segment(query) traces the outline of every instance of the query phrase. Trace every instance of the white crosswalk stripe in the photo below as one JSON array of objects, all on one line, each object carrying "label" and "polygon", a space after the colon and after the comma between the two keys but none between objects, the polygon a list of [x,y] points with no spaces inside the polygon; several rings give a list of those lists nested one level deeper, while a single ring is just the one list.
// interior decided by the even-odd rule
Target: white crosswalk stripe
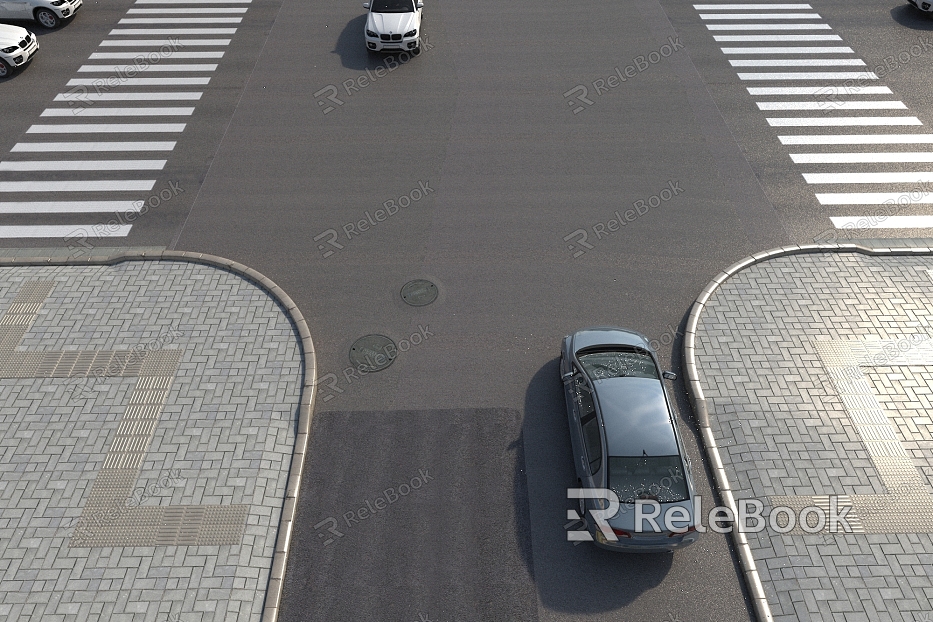
[{"label": "white crosswalk stripe", "polygon": [[908,163],[933,162],[933,151],[925,152],[845,153],[822,153],[790,154],[791,159],[796,163],[801,164],[842,163],[878,163],[885,162]]},{"label": "white crosswalk stripe", "polygon": [[833,104],[825,102],[803,101],[775,102],[755,102],[760,110],[769,111],[804,110],[818,110],[825,111],[830,109],[839,110],[862,110],[885,109],[906,109],[906,105],[899,101],[850,101]]},{"label": "white crosswalk stripe", "polygon": [[36,214],[67,213],[94,213],[123,212],[138,213],[144,204],[144,201],[30,201],[6,202],[0,201],[0,214]]},{"label": "white crosswalk stripe", "polygon": [[32,124],[0,163],[0,238],[53,238],[66,242],[78,238],[118,238],[127,237],[149,208],[182,191],[175,181],[151,179],[170,170],[171,155],[188,123],[168,122],[178,117],[192,118],[205,92],[190,87],[207,87],[225,55],[253,0],[136,0],[72,78],[52,100],[58,104],[41,111],[42,122]]},{"label": "white crosswalk stripe", "polygon": [[90,151],[95,152],[124,151],[128,152],[149,151],[172,151],[176,145],[176,141],[163,141],[141,142],[136,141],[132,142],[60,142],[38,143],[17,143],[10,151],[14,153],[29,152],[85,152]]},{"label": "white crosswalk stripe", "polygon": [[102,160],[50,161],[0,161],[0,171],[67,171],[132,170],[163,170],[167,160]]},{"label": "white crosswalk stripe", "polygon": [[13,226],[0,226],[0,238],[8,239],[13,238],[57,238],[67,240],[75,238],[79,232],[84,232],[84,237],[126,237],[133,225],[125,225],[103,226],[99,224],[75,224],[73,225],[35,225]]},{"label": "white crosswalk stripe", "polygon": [[[724,4],[694,4],[700,20],[709,31],[757,31],[746,34],[712,34],[717,43],[730,44],[720,48],[739,80],[764,85],[746,86],[748,93],[758,99],[753,102],[759,111],[798,113],[794,116],[765,116],[768,125],[777,128],[803,128],[799,133],[777,136],[782,145],[813,145],[811,153],[788,153],[792,162],[811,171],[801,170],[805,183],[815,186],[828,185],[861,187],[874,186],[871,192],[814,192],[820,206],[838,206],[852,211],[845,215],[826,214],[836,228],[933,228],[933,215],[899,213],[862,208],[858,206],[894,206],[902,210],[933,204],[933,166],[933,150],[919,151],[933,145],[933,134],[926,132],[918,116],[896,114],[909,108],[900,100],[889,98],[874,99],[869,96],[894,95],[888,87],[876,83],[892,68],[882,64],[870,67],[836,34],[788,33],[793,30],[833,30],[820,17],[808,4]],[[841,67],[868,67],[860,71],[829,70],[795,71],[779,70],[746,72],[742,68]],[[931,46],[922,38],[903,53],[915,56]],[[848,133],[848,128],[864,128],[862,133]],[[916,133],[893,133],[911,131],[906,128],[917,128]],[[862,151],[853,151],[853,146],[862,146]],[[789,43],[782,47],[768,43]],[[816,43],[833,41],[838,45]]]}]

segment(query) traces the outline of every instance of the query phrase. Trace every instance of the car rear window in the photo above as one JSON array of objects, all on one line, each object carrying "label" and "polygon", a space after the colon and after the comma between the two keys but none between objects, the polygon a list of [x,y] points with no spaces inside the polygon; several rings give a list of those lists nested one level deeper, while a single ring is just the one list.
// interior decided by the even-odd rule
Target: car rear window
[{"label": "car rear window", "polygon": [[633,377],[659,379],[658,370],[650,354],[644,350],[638,349],[622,350],[611,350],[589,351],[577,355],[577,357],[588,376],[594,381],[612,378]]},{"label": "car rear window", "polygon": [[689,494],[686,480],[684,476],[682,459],[677,455],[666,456],[618,457],[610,456],[608,460],[608,486],[618,495],[620,502],[632,504],[638,499],[652,499],[662,503],[668,503],[689,500]]},{"label": "car rear window", "polygon": [[374,0],[372,3],[372,11],[378,13],[391,13],[414,12],[414,6],[412,0]]}]

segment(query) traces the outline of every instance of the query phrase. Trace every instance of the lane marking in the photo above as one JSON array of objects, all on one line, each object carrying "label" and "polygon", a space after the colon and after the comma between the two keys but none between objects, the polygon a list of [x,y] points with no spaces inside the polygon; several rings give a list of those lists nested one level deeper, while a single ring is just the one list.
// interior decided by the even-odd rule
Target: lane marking
[{"label": "lane marking", "polygon": [[895,205],[908,205],[933,203],[933,192],[923,192],[919,190],[912,192],[850,193],[817,193],[816,196],[821,205],[880,205],[884,204]]},{"label": "lane marking", "polygon": [[26,133],[49,133],[53,134],[72,133],[152,133],[183,132],[187,124],[168,124],[164,123],[156,124],[73,124],[51,125],[34,125],[29,128]]},{"label": "lane marking", "polygon": [[150,17],[146,18],[123,18],[119,20],[118,25],[160,24],[238,24],[242,22],[242,17],[171,17],[161,18]]},{"label": "lane marking", "polygon": [[109,36],[146,35],[188,35],[223,34],[227,34],[231,35],[236,33],[237,28],[154,28],[152,29],[114,29],[109,32]]},{"label": "lane marking", "polygon": [[[145,60],[148,52],[142,51],[136,52],[129,51],[125,52],[99,53],[92,53],[88,60],[130,59],[138,59]],[[225,51],[211,51],[209,52],[173,52],[166,56],[175,59],[186,59],[223,58]],[[149,54],[161,54],[157,51],[150,51]]]},{"label": "lane marking", "polygon": [[759,109],[765,111],[806,110],[859,110],[882,109],[907,109],[906,105],[899,101],[861,101],[833,102],[827,101],[805,102],[797,101],[793,102],[756,102]]},{"label": "lane marking", "polygon": [[841,46],[831,46],[827,47],[815,46],[808,46],[804,47],[724,47],[720,50],[725,54],[730,55],[753,54],[831,54],[835,53],[844,54],[851,54],[855,52],[849,47]]},{"label": "lane marking", "polygon": [[882,219],[855,216],[843,217],[829,217],[835,228],[842,229],[918,229],[933,228],[933,216],[927,215],[920,215],[916,216],[888,216]]},{"label": "lane marking", "polygon": [[215,8],[164,8],[152,9],[148,8],[144,9],[136,8],[132,8],[127,11],[128,14],[242,14],[247,12],[248,8]]},{"label": "lane marking", "polygon": [[78,72],[107,72],[121,74],[126,74],[131,71],[136,73],[149,72],[188,72],[215,71],[218,66],[217,64],[151,64],[142,66],[134,65],[83,65],[79,67]]},{"label": "lane marking", "polygon": [[696,4],[692,6],[697,10],[803,10],[812,9],[811,4]]},{"label": "lane marking", "polygon": [[714,31],[737,30],[747,30],[751,31],[758,30],[832,30],[828,24],[706,24],[707,30]]},{"label": "lane marking", "polygon": [[157,180],[79,180],[75,181],[0,181],[0,192],[108,192],[131,191],[150,191],[155,184]]},{"label": "lane marking", "polygon": [[168,160],[91,160],[71,161],[60,160],[58,161],[0,161],[0,171],[95,171],[162,170]]},{"label": "lane marking", "polygon": [[22,226],[0,226],[0,238],[8,239],[15,238],[68,238],[73,236],[77,231],[94,232],[93,234],[88,233],[86,237],[126,237],[133,225],[85,224],[77,224],[75,225],[44,225]]},{"label": "lane marking", "polygon": [[182,47],[195,46],[225,46],[230,44],[231,39],[190,39],[186,40],[168,39],[126,39],[124,40],[105,40],[101,42],[100,46],[105,47],[123,47],[154,46],[160,48],[164,46],[172,46],[176,44]]},{"label": "lane marking", "polygon": [[830,145],[859,144],[933,144],[933,134],[874,134],[862,135],[844,134],[842,135],[812,135],[778,136],[780,142],[785,145],[809,145],[813,144]]},{"label": "lane marking", "polygon": [[825,126],[912,126],[923,125],[917,117],[908,117],[903,117],[802,117],[766,118],[767,122],[773,127],[802,127]]},{"label": "lane marking", "polygon": [[134,108],[109,108],[92,107],[88,108],[50,108],[43,111],[39,117],[59,117],[92,116],[96,117],[119,116],[190,116],[194,111],[194,107],[175,107],[153,108],[146,107]]},{"label": "lane marking", "polygon": [[142,92],[98,93],[81,93],[73,92],[59,94],[52,100],[57,102],[82,101],[142,101],[165,100],[200,100],[203,92]]},{"label": "lane marking", "polygon": [[796,42],[801,41],[842,41],[841,37],[837,35],[810,34],[804,35],[796,35],[781,34],[777,35],[719,35],[713,37],[716,42],[788,42],[792,41]]},{"label": "lane marking", "polygon": [[[171,78],[126,78],[119,83],[123,86],[182,86],[207,85],[210,81],[211,77],[175,77]],[[100,84],[101,79],[87,78],[89,79],[70,79],[66,86],[96,86]]]},{"label": "lane marking", "polygon": [[144,205],[144,201],[47,201],[43,202],[0,202],[0,214],[32,214],[87,213],[111,213],[122,212],[138,213]]},{"label": "lane marking", "polygon": [[791,159],[796,163],[801,164],[844,163],[898,163],[933,162],[933,152],[882,152],[878,153],[824,153],[790,154]]},{"label": "lane marking", "polygon": [[779,73],[739,73],[737,74],[741,80],[849,80],[874,80],[879,79],[873,72],[783,72]]},{"label": "lane marking", "polygon": [[747,87],[747,91],[752,95],[827,95],[831,94],[836,95],[840,94],[855,95],[893,94],[891,90],[885,86],[861,86],[861,87],[846,85],[828,85],[824,86],[788,87]]},{"label": "lane marking", "polygon": [[783,19],[822,19],[818,13],[720,13],[716,14],[699,14],[700,18],[704,20],[760,20]]},{"label": "lane marking", "polygon": [[17,143],[10,152],[74,152],[97,151],[172,151],[176,145],[176,141],[157,141],[155,142],[62,142],[40,143]]},{"label": "lane marking", "polygon": [[818,66],[865,66],[865,62],[860,59],[824,59],[751,59],[729,60],[730,65],[734,67],[775,67]]},{"label": "lane marking", "polygon": [[168,5],[183,4],[187,5],[210,4],[248,4],[252,2],[252,0],[136,0],[135,4],[139,5],[152,4],[163,4]]},{"label": "lane marking", "polygon": [[925,183],[933,181],[933,171],[919,171],[917,172],[870,172],[848,173],[802,173],[804,179],[810,184],[873,184],[896,183]]}]

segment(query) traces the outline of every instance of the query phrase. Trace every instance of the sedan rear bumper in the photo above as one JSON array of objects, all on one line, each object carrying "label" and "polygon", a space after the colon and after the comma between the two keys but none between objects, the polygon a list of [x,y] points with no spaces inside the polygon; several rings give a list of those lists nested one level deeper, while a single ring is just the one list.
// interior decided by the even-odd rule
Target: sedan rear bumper
[{"label": "sedan rear bumper", "polygon": [[607,550],[619,552],[638,552],[651,553],[672,551],[691,545],[699,539],[699,533],[695,531],[669,537],[665,535],[655,537],[651,535],[637,536],[629,538],[621,537],[615,542],[610,541],[597,530],[591,530],[594,536],[594,542],[597,547]]}]

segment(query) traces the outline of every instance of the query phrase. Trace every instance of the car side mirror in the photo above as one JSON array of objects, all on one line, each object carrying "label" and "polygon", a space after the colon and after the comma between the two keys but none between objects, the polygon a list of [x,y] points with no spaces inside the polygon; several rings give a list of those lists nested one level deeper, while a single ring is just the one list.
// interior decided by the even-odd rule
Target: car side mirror
[{"label": "car side mirror", "polygon": [[365,2],[364,1],[363,6],[365,9],[369,9],[370,8],[370,4],[369,2]]},{"label": "car side mirror", "polygon": [[424,5],[422,1],[419,0],[416,5],[417,10],[418,9],[422,9]]},{"label": "car side mirror", "polygon": [[668,380],[672,380],[672,381],[677,379],[677,374],[671,371],[663,371],[662,374],[663,378],[667,379]]}]

